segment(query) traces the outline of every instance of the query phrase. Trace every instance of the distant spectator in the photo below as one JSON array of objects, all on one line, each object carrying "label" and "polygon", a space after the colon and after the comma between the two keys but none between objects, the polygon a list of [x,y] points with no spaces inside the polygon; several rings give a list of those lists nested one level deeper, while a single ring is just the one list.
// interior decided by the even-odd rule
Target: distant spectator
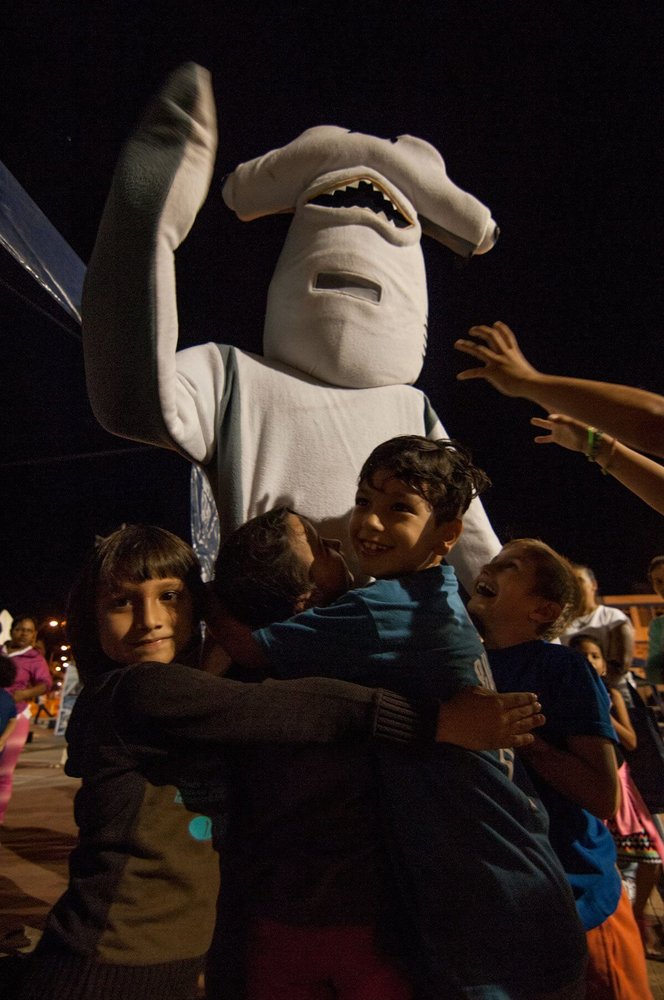
[{"label": "distant spectator", "polygon": [[48,665],[42,654],[34,648],[37,637],[36,619],[32,615],[22,614],[15,617],[10,632],[10,637],[6,644],[6,652],[16,669],[15,679],[7,689],[14,699],[17,715],[17,722],[6,743],[4,752],[0,758],[0,825],[4,822],[5,814],[11,795],[14,771],[20,754],[26,742],[30,729],[31,713],[29,702],[34,698],[49,691],[52,685],[52,679]]},{"label": "distant spectator", "polygon": [[598,583],[592,569],[586,566],[575,565],[574,570],[581,589],[581,598],[580,615],[569,623],[560,637],[561,642],[567,645],[572,635],[580,632],[597,642],[606,660],[615,662],[623,673],[631,668],[634,650],[634,628],[622,610],[601,603],[597,596]]},{"label": "distant spectator", "polygon": [[[645,910],[661,872],[661,864],[664,857],[664,844],[651,815],[633,779],[627,762],[621,750],[617,748],[618,772],[621,788],[621,803],[614,817],[608,818],[606,822],[615,842],[619,867],[636,864],[635,895],[632,903],[634,915],[641,935],[646,957],[662,961],[664,956],[646,916]],[[633,752],[637,747],[637,736],[632,724],[624,697],[617,685],[622,682],[620,674],[605,660],[597,643],[591,638],[580,633],[571,638],[570,647],[582,653],[604,682],[610,696],[612,722],[622,749]]]},{"label": "distant spectator", "polygon": [[[664,686],[664,613],[651,620],[648,631],[648,647],[646,671],[648,680],[652,683]],[[653,592],[664,598],[664,555],[654,556],[648,567],[648,575]]]},{"label": "distant spectator", "polygon": [[14,699],[7,689],[15,680],[16,668],[9,657],[0,654],[0,760],[1,760],[9,737],[16,726],[16,705]]}]

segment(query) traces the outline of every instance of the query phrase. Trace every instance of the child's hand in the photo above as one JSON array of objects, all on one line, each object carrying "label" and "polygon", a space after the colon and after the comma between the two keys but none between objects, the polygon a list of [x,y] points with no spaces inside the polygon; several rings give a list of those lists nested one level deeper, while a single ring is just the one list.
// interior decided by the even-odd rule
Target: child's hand
[{"label": "child's hand", "polygon": [[500,749],[506,747],[523,747],[532,743],[535,738],[530,731],[544,724],[545,719],[541,712],[541,707],[535,694],[526,692],[498,693],[482,687],[467,687],[440,706],[436,736],[436,742],[447,742],[472,750]]},{"label": "child's hand", "polygon": [[526,360],[519,347],[515,335],[505,323],[497,322],[492,326],[481,325],[472,327],[469,332],[470,336],[484,340],[484,345],[470,340],[460,339],[455,342],[455,348],[484,362],[483,367],[468,369],[457,374],[457,380],[485,379],[499,391],[509,396],[519,396],[523,394],[524,384],[536,380],[540,373]]},{"label": "child's hand", "polygon": [[539,435],[533,439],[537,444],[545,444],[554,443],[569,450],[584,453],[587,444],[588,432],[588,426],[563,414],[550,414],[545,418],[534,417],[529,421],[532,425],[543,428],[549,432],[545,435]]}]

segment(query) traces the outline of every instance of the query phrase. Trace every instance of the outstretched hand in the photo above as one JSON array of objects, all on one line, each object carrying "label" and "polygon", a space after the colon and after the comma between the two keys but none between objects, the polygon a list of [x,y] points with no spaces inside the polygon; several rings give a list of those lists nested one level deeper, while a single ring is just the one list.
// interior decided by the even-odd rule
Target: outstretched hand
[{"label": "outstretched hand", "polygon": [[507,325],[497,321],[493,326],[482,325],[472,327],[468,333],[484,343],[463,339],[457,340],[454,345],[456,349],[484,362],[482,367],[467,369],[457,375],[458,380],[484,379],[505,395],[512,396],[524,395],[525,384],[536,379],[539,373],[526,359],[519,348],[515,335]]},{"label": "outstretched hand", "polygon": [[484,750],[527,746],[535,740],[530,731],[543,725],[545,721],[536,694],[526,692],[498,693],[482,687],[466,687],[441,706],[439,711],[436,738],[436,742],[447,742],[472,750]]},{"label": "outstretched hand", "polygon": [[584,452],[587,440],[588,430],[586,425],[568,416],[560,414],[550,414],[545,418],[534,417],[529,421],[532,425],[546,429],[549,432],[545,435],[539,435],[533,439],[537,444],[557,444],[566,449],[578,452]]}]

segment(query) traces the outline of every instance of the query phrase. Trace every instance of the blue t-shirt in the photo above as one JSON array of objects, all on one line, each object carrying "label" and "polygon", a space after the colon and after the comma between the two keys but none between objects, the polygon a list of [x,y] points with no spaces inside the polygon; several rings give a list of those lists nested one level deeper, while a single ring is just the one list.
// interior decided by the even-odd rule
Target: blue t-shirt
[{"label": "blue t-shirt", "polygon": [[[0,734],[3,733],[9,721],[17,716],[16,704],[13,698],[6,689],[0,689]],[[0,750],[0,755],[5,751]]]},{"label": "blue t-shirt", "polygon": [[[528,690],[537,692],[547,724],[536,732],[551,744],[564,749],[568,737],[583,735],[596,736],[615,742],[615,733],[610,716],[610,701],[603,683],[582,654],[563,646],[538,640],[488,652],[489,658],[498,691]],[[621,881],[616,866],[615,846],[610,833],[602,821],[558,792],[533,771],[528,771],[547,809],[550,819],[550,839],[572,886],[579,914],[586,930],[596,927],[615,911],[621,894]],[[518,768],[514,777],[519,781]]]},{"label": "blue t-shirt", "polygon": [[398,578],[378,580],[366,587],[351,591],[327,607],[310,609],[282,623],[277,623],[252,633],[267,653],[274,674],[283,678],[310,676],[329,676],[371,686],[385,686],[410,698],[433,698],[447,700],[463,687],[481,684],[493,687],[483,646],[459,596],[456,577],[451,566],[438,566]]},{"label": "blue t-shirt", "polygon": [[[481,1000],[526,1000],[541,991],[544,982],[551,991],[580,976],[585,955],[585,941],[565,875],[547,839],[547,819],[543,809],[508,778],[512,752],[473,752],[449,745],[432,743],[406,753],[389,746],[377,746],[375,752],[381,816],[393,875],[400,890],[401,911],[407,925],[400,937],[403,955],[422,997],[461,997]],[[441,566],[353,590],[329,607],[309,610],[288,621],[253,632],[270,659],[274,673],[282,677],[325,675],[396,690],[412,698],[447,699],[463,687],[481,684],[494,687],[483,646],[461,602],[453,569]]]}]

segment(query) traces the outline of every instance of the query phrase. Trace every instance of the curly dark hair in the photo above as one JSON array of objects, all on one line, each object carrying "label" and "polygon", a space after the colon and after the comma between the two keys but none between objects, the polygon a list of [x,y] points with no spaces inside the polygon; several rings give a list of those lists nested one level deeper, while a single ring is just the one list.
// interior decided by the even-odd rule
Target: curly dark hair
[{"label": "curly dark hair", "polygon": [[197,558],[192,548],[179,537],[160,527],[148,525],[124,525],[109,536],[100,539],[87,557],[82,570],[69,595],[67,614],[67,632],[78,671],[83,681],[88,681],[93,675],[118,666],[103,653],[99,640],[96,615],[96,598],[101,588],[113,588],[125,582],[140,583],[151,579],[176,578],[182,579],[192,598],[195,623],[202,618],[205,594]]},{"label": "curly dark hair", "polygon": [[367,482],[371,485],[374,476],[381,471],[387,471],[407,485],[429,503],[433,509],[436,523],[440,524],[462,517],[475,497],[481,494],[491,484],[488,476],[473,464],[472,457],[468,449],[457,441],[446,439],[432,440],[418,435],[406,435],[393,438],[376,447],[362,466],[357,483]]},{"label": "curly dark hair", "polygon": [[296,513],[286,506],[279,506],[249,520],[232,534],[223,545],[217,558],[213,586],[214,591],[233,616],[245,624],[255,628],[261,627],[276,621],[281,621],[293,615],[297,600],[312,589],[307,569],[292,548],[288,516]]},{"label": "curly dark hair", "polygon": [[7,688],[15,681],[17,669],[15,664],[11,658],[0,653],[0,688]]}]

